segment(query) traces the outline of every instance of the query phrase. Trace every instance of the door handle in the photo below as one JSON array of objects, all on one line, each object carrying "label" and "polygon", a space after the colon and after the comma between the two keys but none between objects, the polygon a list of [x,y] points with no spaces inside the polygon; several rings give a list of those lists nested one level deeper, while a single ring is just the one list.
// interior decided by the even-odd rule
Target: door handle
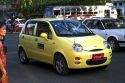
[{"label": "door handle", "polygon": [[37,47],[41,49],[44,49],[44,44],[38,43],[37,42]]}]

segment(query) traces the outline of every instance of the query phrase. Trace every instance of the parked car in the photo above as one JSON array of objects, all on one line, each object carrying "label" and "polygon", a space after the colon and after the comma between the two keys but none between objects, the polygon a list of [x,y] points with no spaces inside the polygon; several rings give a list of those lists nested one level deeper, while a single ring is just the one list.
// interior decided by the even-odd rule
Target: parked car
[{"label": "parked car", "polygon": [[92,18],[90,19],[89,17],[87,20],[86,18],[83,22],[85,25],[91,29],[91,31],[95,32],[94,33],[99,35],[106,39],[109,43],[112,49],[112,50],[117,51],[118,51],[120,47],[124,47],[125,45],[125,25],[123,21],[117,19],[109,18]]},{"label": "parked car", "polygon": [[53,18],[43,18],[39,19],[31,19],[27,21],[21,32],[19,36],[19,42],[18,46],[19,48],[18,52],[21,63],[25,64],[29,62],[29,59],[33,59],[38,60],[43,62],[48,63],[53,65],[58,74],[62,74],[63,75],[68,73],[70,68],[71,69],[91,68],[99,67],[103,69],[107,67],[110,64],[112,56],[112,51],[109,45],[104,38],[101,37],[93,33],[80,22],[76,20],[64,20]]},{"label": "parked car", "polygon": [[[25,19],[21,19],[17,18],[16,20],[15,18],[14,25],[14,31],[20,32],[25,23],[26,20]],[[13,31],[11,19],[9,19],[6,21],[7,31]]]},{"label": "parked car", "polygon": [[15,31],[20,32],[24,25],[26,21],[25,19],[17,19],[19,18],[15,19]]}]

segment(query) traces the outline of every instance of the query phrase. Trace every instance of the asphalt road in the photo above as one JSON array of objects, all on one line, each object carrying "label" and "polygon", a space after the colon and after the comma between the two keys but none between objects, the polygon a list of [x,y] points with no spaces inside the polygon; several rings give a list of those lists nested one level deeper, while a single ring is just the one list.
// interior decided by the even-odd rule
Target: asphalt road
[{"label": "asphalt road", "polygon": [[53,69],[53,66],[36,61],[32,60],[29,64],[24,65],[19,62],[19,60],[17,52],[18,34],[16,33],[8,33],[6,37],[6,41],[5,41],[8,46],[7,59],[7,70],[9,77],[9,83],[125,83],[125,48],[120,49],[120,51],[118,52],[113,52],[113,56],[112,61],[110,65],[106,70],[94,70],[90,69],[76,70],[71,70],[71,71],[68,75],[64,76],[61,76],[55,73]]}]

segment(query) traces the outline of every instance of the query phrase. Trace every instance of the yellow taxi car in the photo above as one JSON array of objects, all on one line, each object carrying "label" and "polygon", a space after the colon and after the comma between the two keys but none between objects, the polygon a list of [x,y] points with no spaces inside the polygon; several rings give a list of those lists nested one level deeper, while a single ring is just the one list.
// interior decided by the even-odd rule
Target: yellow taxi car
[{"label": "yellow taxi car", "polygon": [[112,56],[112,51],[109,44],[101,37],[93,33],[86,27],[80,22],[76,20],[65,20],[50,18],[42,18],[38,19],[31,19],[26,22],[19,36],[19,42],[18,46],[19,48],[18,52],[21,63],[25,64],[29,62],[29,59],[33,59],[41,61],[53,65],[57,73],[63,75],[68,73],[70,68],[71,69],[91,68],[97,67],[101,67],[104,69],[110,64]]}]

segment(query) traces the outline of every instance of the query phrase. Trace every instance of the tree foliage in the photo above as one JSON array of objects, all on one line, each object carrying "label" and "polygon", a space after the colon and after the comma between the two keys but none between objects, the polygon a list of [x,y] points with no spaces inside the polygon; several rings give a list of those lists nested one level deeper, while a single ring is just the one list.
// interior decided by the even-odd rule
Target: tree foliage
[{"label": "tree foliage", "polygon": [[10,0],[4,0],[2,1],[4,5],[8,5],[6,4],[10,3]]}]

